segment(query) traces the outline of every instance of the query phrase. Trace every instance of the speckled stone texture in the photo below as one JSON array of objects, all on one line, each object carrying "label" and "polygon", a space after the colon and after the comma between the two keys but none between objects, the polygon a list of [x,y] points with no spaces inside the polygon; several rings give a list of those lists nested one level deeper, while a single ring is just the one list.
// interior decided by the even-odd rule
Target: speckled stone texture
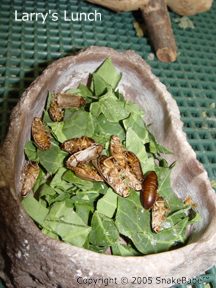
[{"label": "speckled stone texture", "polygon": [[[8,288],[24,288],[29,287],[42,288],[61,287],[65,288],[86,287],[86,285],[77,283],[77,277],[116,277],[120,281],[121,277],[127,277],[131,280],[133,276],[190,277],[195,276],[205,271],[216,263],[216,235],[215,231],[216,217],[216,197],[202,165],[196,159],[196,155],[187,141],[182,129],[178,107],[164,85],[152,74],[149,66],[138,55],[131,51],[120,53],[108,48],[100,47],[91,47],[75,56],[71,56],[58,60],[48,67],[32,84],[24,93],[18,104],[13,111],[9,130],[3,146],[0,151],[0,264],[1,274],[4,278]],[[146,123],[151,124],[151,130],[159,142],[169,147],[174,153],[168,159],[169,161],[178,160],[171,175],[172,187],[179,196],[184,198],[189,194],[198,205],[198,209],[202,217],[201,222],[195,225],[191,231],[189,243],[181,248],[158,254],[139,257],[123,257],[99,254],[51,239],[42,234],[20,205],[20,176],[24,161],[24,144],[30,137],[30,129],[33,116],[41,116],[48,91],[63,91],[72,86],[77,86],[80,81],[86,82],[89,73],[94,71],[104,59],[110,56],[117,68],[124,74],[120,84],[120,90],[124,93],[126,98],[135,101],[144,109]],[[130,287],[130,285],[112,284],[112,287]],[[92,284],[87,287],[104,287],[104,283],[95,286]],[[159,287],[154,284],[148,287]],[[141,285],[132,285],[137,288]]]}]

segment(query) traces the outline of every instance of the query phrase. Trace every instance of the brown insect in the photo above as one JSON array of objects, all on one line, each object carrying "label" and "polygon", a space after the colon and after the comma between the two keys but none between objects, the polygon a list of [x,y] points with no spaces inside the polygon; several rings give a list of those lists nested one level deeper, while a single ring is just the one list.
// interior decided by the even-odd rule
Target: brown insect
[{"label": "brown insect", "polygon": [[67,93],[56,93],[53,97],[51,101],[50,106],[48,111],[51,119],[56,122],[58,122],[62,120],[64,116],[64,109],[69,108],[78,108],[86,103],[85,99],[83,97],[74,95]]},{"label": "brown insect", "polygon": [[76,175],[77,176],[85,180],[96,181],[103,181],[103,179],[97,171],[94,166],[88,163],[89,164],[84,163],[80,163],[75,167],[71,167],[71,169]]},{"label": "brown insect", "polygon": [[142,181],[143,179],[143,174],[140,162],[138,158],[133,152],[129,151],[125,151],[123,152],[125,157],[127,161],[127,163],[131,171],[139,181]]},{"label": "brown insect", "polygon": [[70,156],[66,162],[66,164],[67,168],[72,169],[78,165],[80,163],[88,162],[92,160],[95,160],[101,153],[103,149],[103,145],[94,143],[94,144],[84,150],[77,152]]},{"label": "brown insect", "polygon": [[101,175],[110,186],[120,195],[125,197],[129,195],[129,188],[137,190],[141,190],[141,183],[132,172],[127,162],[126,154],[124,154],[126,151],[121,142],[120,137],[113,135],[110,141],[110,151],[111,157],[105,156],[101,157],[97,162],[96,167]]},{"label": "brown insect", "polygon": [[125,150],[123,146],[119,137],[114,135],[111,137],[110,144],[110,152],[112,156],[116,159],[117,164],[123,168],[127,167],[126,166],[126,164],[125,153],[124,155]]},{"label": "brown insect", "polygon": [[157,197],[158,181],[157,174],[153,171],[149,171],[142,182],[142,189],[140,193],[141,193],[141,202],[144,208],[147,209],[151,209],[155,202]]},{"label": "brown insect", "polygon": [[119,167],[116,163],[116,161],[114,157],[109,157],[104,155],[100,155],[96,161],[93,161],[93,163],[100,174],[103,178],[114,190],[117,194],[121,196],[126,197],[129,195],[129,188],[127,184],[122,177],[120,173]]},{"label": "brown insect", "polygon": [[52,97],[54,98],[51,100],[50,106],[48,111],[49,113],[50,118],[55,122],[59,122],[62,121],[62,120],[64,116],[64,110],[58,105],[56,97]]},{"label": "brown insect", "polygon": [[98,158],[97,163],[93,162],[100,174],[104,179],[114,190],[118,194],[126,198],[129,194],[129,188],[131,188],[138,191],[142,188],[141,184],[126,166],[125,170],[121,167],[113,156],[110,156],[110,157],[102,155],[102,156]]},{"label": "brown insect", "polygon": [[42,121],[39,117],[35,117],[33,120],[31,129],[32,131],[32,136],[34,140],[35,143],[40,150],[46,150],[50,148],[51,144],[51,136],[49,132],[45,126]]},{"label": "brown insect", "polygon": [[86,102],[84,98],[80,96],[75,95],[68,93],[56,93],[56,99],[57,103],[60,108],[78,108],[86,104]]},{"label": "brown insect", "polygon": [[96,142],[93,139],[86,136],[83,136],[79,138],[73,138],[69,140],[67,140],[61,144],[61,148],[65,151],[71,154],[72,154],[85,149],[89,147]]},{"label": "brown insect", "polygon": [[139,160],[135,155],[135,154],[131,152],[126,150],[123,146],[119,137],[114,135],[111,137],[110,144],[110,152],[116,161],[116,165],[118,165],[122,179],[124,179],[125,183],[131,188],[137,190],[141,190],[141,181],[143,178],[141,167]]},{"label": "brown insect", "polygon": [[162,225],[166,219],[167,214],[168,214],[169,210],[166,206],[166,203],[164,199],[160,196],[158,196],[155,203],[154,204],[152,208],[152,227],[153,231],[157,233],[161,231],[162,229]]},{"label": "brown insect", "polygon": [[26,196],[32,189],[39,174],[40,170],[40,169],[37,163],[29,161],[25,164],[22,175],[22,181],[21,196]]}]

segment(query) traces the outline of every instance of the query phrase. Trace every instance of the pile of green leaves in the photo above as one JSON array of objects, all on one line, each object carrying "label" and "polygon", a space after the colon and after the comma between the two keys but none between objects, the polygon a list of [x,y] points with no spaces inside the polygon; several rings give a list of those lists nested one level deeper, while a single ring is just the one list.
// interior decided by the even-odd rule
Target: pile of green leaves
[{"label": "pile of green leaves", "polygon": [[[37,179],[32,192],[22,200],[23,207],[45,234],[76,246],[103,253],[110,249],[112,254],[125,256],[132,255],[140,255],[168,250],[173,246],[185,242],[187,226],[194,221],[195,213],[192,218],[190,214],[191,207],[185,205],[173,192],[170,186],[170,178],[171,168],[161,155],[170,152],[156,141],[143,122],[143,112],[136,104],[125,101],[122,94],[116,89],[122,75],[114,67],[110,59],[106,59],[102,65],[90,76],[91,81],[88,87],[80,83],[78,88],[67,91],[85,98],[87,103],[84,107],[77,109],[66,109],[63,122],[54,122],[49,118],[48,107],[53,93],[49,94],[43,117],[43,121],[49,128],[53,137],[51,149],[44,151],[39,150],[32,141],[26,142],[25,151],[27,159],[38,162],[40,167],[40,173]],[[153,232],[151,228],[151,212],[142,208],[139,192],[131,191],[130,196],[126,198],[119,196],[104,182],[93,182],[80,179],[71,171],[66,169],[64,164],[69,155],[60,149],[60,144],[69,138],[87,136],[104,145],[104,154],[109,155],[109,142],[112,135],[119,136],[126,148],[136,154],[140,160],[144,174],[151,169],[157,172],[159,184],[158,192],[165,200],[170,212],[164,224],[164,229],[159,233]]]}]

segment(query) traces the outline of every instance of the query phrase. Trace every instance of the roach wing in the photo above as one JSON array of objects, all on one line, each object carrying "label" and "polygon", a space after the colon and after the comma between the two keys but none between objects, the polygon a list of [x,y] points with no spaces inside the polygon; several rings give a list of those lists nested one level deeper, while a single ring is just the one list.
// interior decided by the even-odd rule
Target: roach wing
[{"label": "roach wing", "polygon": [[133,152],[129,151],[124,151],[124,155],[127,160],[127,163],[131,171],[139,181],[142,181],[143,179],[143,174],[140,162],[138,158]]},{"label": "roach wing", "polygon": [[101,153],[103,149],[103,146],[99,144],[93,144],[93,145],[89,147],[84,150],[78,152],[74,154],[69,157],[66,163],[66,166],[70,169],[77,166],[79,163],[88,162],[97,158]]}]

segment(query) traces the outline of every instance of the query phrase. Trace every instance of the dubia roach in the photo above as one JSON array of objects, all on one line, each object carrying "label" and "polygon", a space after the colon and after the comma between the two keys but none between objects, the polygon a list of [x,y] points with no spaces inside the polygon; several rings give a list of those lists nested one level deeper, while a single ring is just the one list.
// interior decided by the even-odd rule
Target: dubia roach
[{"label": "dubia roach", "polygon": [[[96,165],[99,172],[105,180],[116,192],[118,194],[126,198],[129,194],[129,188],[139,191],[142,189],[141,182],[137,177],[136,171],[132,171],[140,168],[140,166],[133,162],[139,162],[138,158],[131,152],[127,151],[123,146],[119,137],[114,135],[112,135],[110,142],[110,152],[111,156],[106,158],[102,157],[99,160]],[[127,158],[130,157],[130,159]],[[139,170],[138,173],[139,175]]]},{"label": "dubia roach", "polygon": [[127,161],[127,165],[128,165],[132,173],[134,174],[137,179],[137,180],[142,181],[143,179],[143,174],[140,162],[138,158],[133,152],[129,151],[124,151],[124,155]]},{"label": "dubia roach", "polygon": [[70,168],[76,175],[77,176],[85,180],[96,181],[103,182],[103,179],[97,171],[94,166],[89,163],[80,163],[75,167],[70,167]]},{"label": "dubia roach", "polygon": [[165,200],[160,196],[157,196],[156,202],[154,204],[152,208],[152,216],[151,223],[153,231],[157,233],[161,231],[163,228],[163,224],[166,219],[167,215],[169,211],[169,209],[167,208]]},{"label": "dubia roach", "polygon": [[[111,137],[110,146],[110,151],[111,155],[115,158],[117,165],[122,168],[122,172],[124,172],[127,174],[127,178],[131,179],[128,184],[132,188],[136,190],[141,190],[138,188],[141,184],[137,185],[137,183],[141,182],[143,178],[143,175],[139,159],[137,157],[133,152],[126,150],[123,146],[119,137],[114,135]],[[129,184],[131,182],[132,186]]]},{"label": "dubia roach", "polygon": [[64,116],[64,110],[58,105],[56,97],[54,97],[51,102],[50,105],[50,106],[48,110],[50,118],[55,122],[59,122],[63,120]]},{"label": "dubia roach", "polygon": [[96,161],[93,161],[93,163],[100,174],[108,185],[110,185],[117,194],[123,197],[125,197],[129,196],[129,188],[128,186],[122,178],[121,175],[121,170],[119,170],[119,166],[116,163],[115,157],[111,156],[110,157],[103,155],[102,155],[98,157]]},{"label": "dubia roach", "polygon": [[125,150],[123,146],[119,137],[114,135],[111,137],[110,144],[110,150],[111,156],[113,156],[117,162],[120,167],[124,168],[126,167],[126,161],[124,153]]},{"label": "dubia roach", "polygon": [[22,175],[22,181],[21,196],[26,196],[32,189],[39,174],[40,170],[38,164],[35,162],[30,161],[25,164]]},{"label": "dubia roach", "polygon": [[56,93],[56,100],[59,107],[64,109],[69,108],[78,108],[86,104],[86,102],[84,98],[80,96],[74,95],[70,93]]},{"label": "dubia roach", "polygon": [[73,95],[69,93],[56,93],[52,98],[48,112],[50,117],[54,122],[58,122],[63,120],[64,116],[64,109],[69,108],[78,108],[86,104],[86,102],[84,98],[80,96]]},{"label": "dubia roach", "polygon": [[142,187],[141,183],[131,171],[131,170],[127,165],[126,169],[119,169],[119,172],[121,176],[125,183],[127,183],[128,187],[129,187],[137,191],[139,191],[143,188]]},{"label": "dubia roach", "polygon": [[141,202],[144,208],[147,209],[151,209],[155,202],[157,198],[158,181],[157,174],[153,171],[151,171],[147,173],[142,182],[142,188],[140,198],[141,198]]},{"label": "dubia roach", "polygon": [[61,149],[62,149],[67,152],[71,154],[72,154],[85,149],[89,147],[95,143],[95,142],[92,138],[85,136],[83,136],[79,138],[74,138],[67,140],[61,144]]},{"label": "dubia roach", "polygon": [[50,148],[51,144],[51,136],[49,132],[45,126],[42,121],[39,117],[35,117],[33,120],[31,129],[32,131],[32,136],[35,143],[37,147],[41,150],[46,150]]}]

